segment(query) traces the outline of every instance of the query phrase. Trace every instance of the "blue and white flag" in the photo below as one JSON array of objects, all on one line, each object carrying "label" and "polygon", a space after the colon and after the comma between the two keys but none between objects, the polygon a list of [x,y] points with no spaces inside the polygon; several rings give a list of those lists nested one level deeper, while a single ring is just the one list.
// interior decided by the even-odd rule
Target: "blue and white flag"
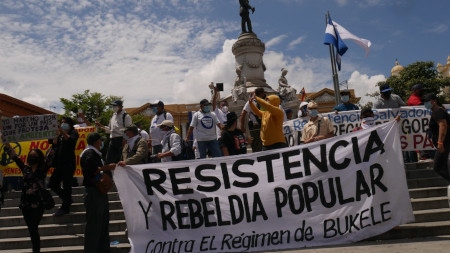
[{"label": "blue and white flag", "polygon": [[369,54],[371,43],[369,40],[362,38],[356,36],[340,25],[337,22],[333,21],[332,22],[334,27],[336,31],[339,35],[341,39],[346,40],[348,39],[353,41],[363,48],[366,52],[366,56]]},{"label": "blue and white flag", "polygon": [[338,66],[338,70],[340,71],[341,67],[341,56],[346,52],[348,48],[342,39],[338,31],[334,25],[330,15],[328,15],[328,22],[326,28],[324,42],[325,45],[333,45],[336,49],[336,62]]}]

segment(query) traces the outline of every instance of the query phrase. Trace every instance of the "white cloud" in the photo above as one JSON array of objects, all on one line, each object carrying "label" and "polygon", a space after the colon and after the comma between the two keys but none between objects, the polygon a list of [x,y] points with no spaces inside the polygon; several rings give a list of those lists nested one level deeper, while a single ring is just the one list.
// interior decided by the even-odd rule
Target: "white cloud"
[{"label": "white cloud", "polygon": [[362,74],[358,71],[354,71],[348,80],[348,84],[349,88],[355,90],[355,95],[362,98],[360,102],[363,106],[369,102],[374,102],[375,98],[367,96],[365,95],[379,91],[378,86],[375,85],[381,81],[385,81],[386,77],[383,75],[368,76],[367,74]]}]

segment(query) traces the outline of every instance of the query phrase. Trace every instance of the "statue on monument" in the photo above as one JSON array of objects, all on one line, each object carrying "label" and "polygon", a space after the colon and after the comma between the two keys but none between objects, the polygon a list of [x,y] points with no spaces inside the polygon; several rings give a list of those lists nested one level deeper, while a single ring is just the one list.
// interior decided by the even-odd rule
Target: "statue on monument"
[{"label": "statue on monument", "polygon": [[[252,28],[251,21],[249,15],[249,10],[252,10],[252,14],[254,13],[255,9],[255,7],[250,6],[249,1],[247,0],[239,0],[240,5],[240,9],[241,23],[242,33],[248,33],[246,32],[253,33]],[[248,27],[248,32],[247,30]]]},{"label": "statue on monument", "polygon": [[239,100],[247,101],[248,99],[247,89],[246,84],[246,78],[244,77],[242,77],[242,66],[240,65],[236,67],[236,72],[237,76],[236,77],[234,86],[232,90],[232,98],[235,103]]},{"label": "statue on monument", "polygon": [[288,72],[288,70],[284,68],[282,68],[281,71],[282,73],[278,81],[279,85],[278,90],[277,90],[282,98],[287,101],[296,100],[298,100],[296,93],[297,92],[295,88],[291,87],[288,83],[287,78],[285,77]]}]

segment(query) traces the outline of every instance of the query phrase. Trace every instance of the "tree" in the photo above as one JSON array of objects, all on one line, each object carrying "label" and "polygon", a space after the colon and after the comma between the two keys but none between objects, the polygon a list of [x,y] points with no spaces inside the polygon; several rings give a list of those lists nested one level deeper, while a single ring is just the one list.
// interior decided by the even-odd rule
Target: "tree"
[{"label": "tree", "polygon": [[64,105],[64,116],[76,117],[79,109],[83,111],[87,120],[93,123],[97,120],[104,125],[108,125],[113,112],[109,109],[110,105],[113,101],[121,99],[121,97],[113,96],[106,96],[96,92],[92,93],[88,90],[85,90],[84,93],[78,94],[74,94],[71,99],[60,98],[61,103]]},{"label": "tree", "polygon": [[[428,61],[426,62],[416,62],[411,64],[407,66],[400,72],[400,76],[390,76],[386,81],[377,83],[378,87],[379,86],[387,82],[392,89],[393,89],[393,93],[397,94],[405,101],[407,101],[411,93],[411,89],[413,85],[418,84],[422,84],[423,88],[423,94],[430,93],[434,93],[439,94],[442,89],[446,86],[450,86],[450,78],[444,78],[440,77],[433,61]],[[378,95],[379,93],[375,94]]]}]

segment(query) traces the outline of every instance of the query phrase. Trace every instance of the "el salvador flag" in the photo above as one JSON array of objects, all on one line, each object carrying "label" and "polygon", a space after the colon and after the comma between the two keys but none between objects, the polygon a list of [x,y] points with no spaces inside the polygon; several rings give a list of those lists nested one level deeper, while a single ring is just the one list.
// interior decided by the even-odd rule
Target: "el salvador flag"
[{"label": "el salvador flag", "polygon": [[337,54],[336,55],[336,62],[338,66],[338,69],[340,72],[341,68],[341,56],[346,52],[348,48],[341,38],[338,32],[333,24],[331,17],[328,14],[328,23],[326,27],[324,42],[325,45],[333,45],[336,49]]}]

